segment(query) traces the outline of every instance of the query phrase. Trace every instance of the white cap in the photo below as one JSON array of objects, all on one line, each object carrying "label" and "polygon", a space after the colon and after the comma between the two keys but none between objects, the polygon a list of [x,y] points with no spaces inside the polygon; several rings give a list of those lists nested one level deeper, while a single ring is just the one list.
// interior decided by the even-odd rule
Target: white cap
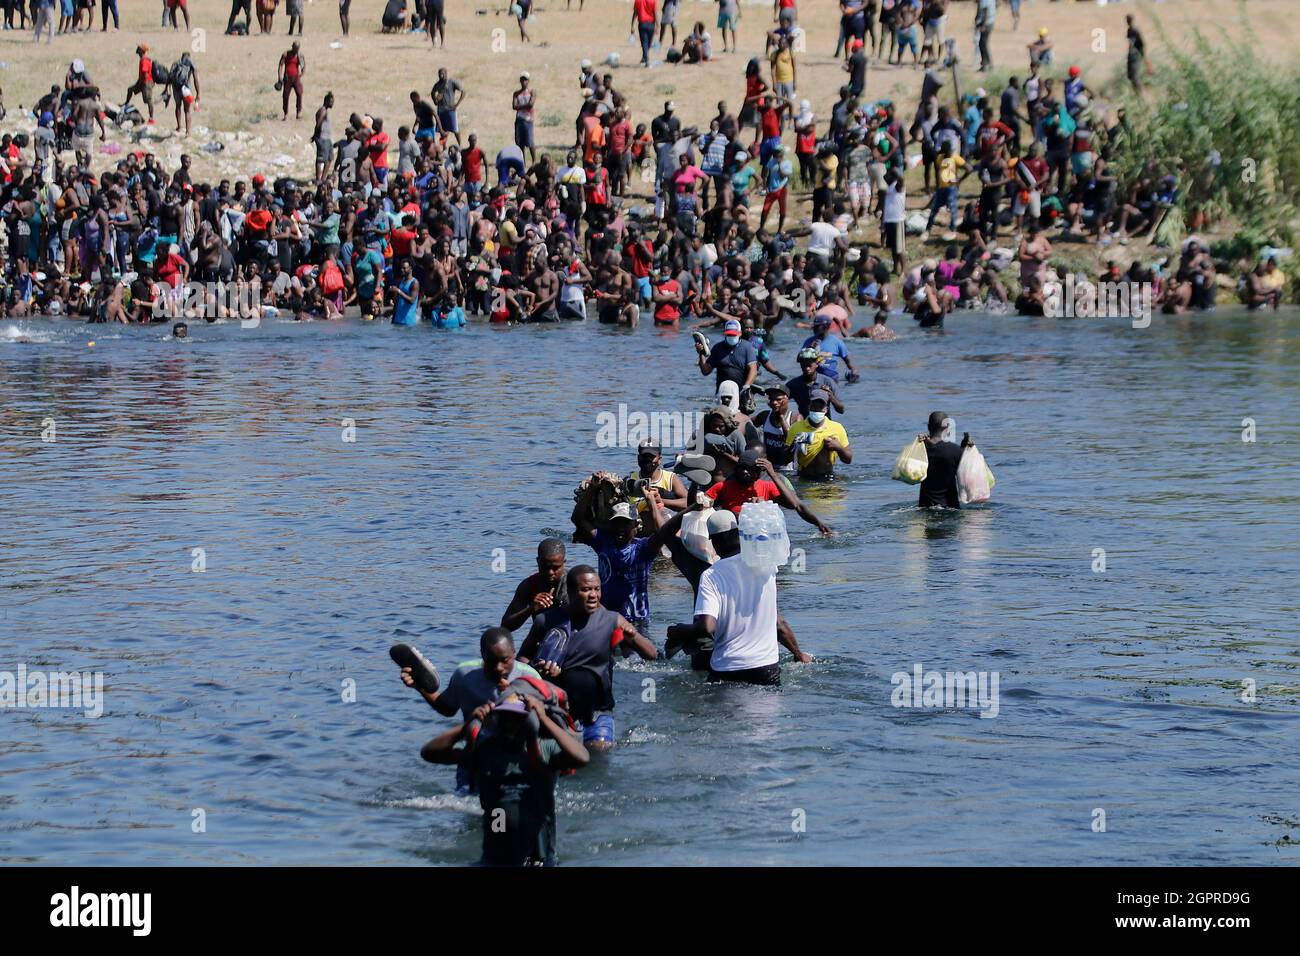
[{"label": "white cap", "polygon": [[707,522],[707,530],[710,537],[731,531],[736,530],[738,526],[736,516],[729,510],[722,508],[716,508],[709,515]]},{"label": "white cap", "polygon": [[581,62],[581,69],[590,69],[592,66],[592,60],[584,58]]},{"label": "white cap", "polygon": [[636,522],[638,519],[630,504],[626,502],[621,502],[613,506],[611,516],[611,520],[620,519]]},{"label": "white cap", "polygon": [[81,59],[74,59],[71,64],[73,72],[79,73],[84,72],[85,68],[84,63]]},{"label": "white cap", "polygon": [[530,74],[526,70],[520,74],[520,79],[530,79]]}]

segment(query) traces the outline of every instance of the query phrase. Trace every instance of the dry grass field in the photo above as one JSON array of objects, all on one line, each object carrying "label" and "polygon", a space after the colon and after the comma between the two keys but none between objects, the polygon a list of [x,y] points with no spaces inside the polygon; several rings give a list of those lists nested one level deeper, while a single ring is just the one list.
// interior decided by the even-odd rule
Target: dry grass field
[{"label": "dry grass field", "polygon": [[[192,34],[159,26],[161,2],[121,0],[122,30],[56,36],[52,44],[33,44],[30,33],[0,32],[0,80],[9,114],[2,128],[12,132],[32,125],[19,112],[62,77],[70,60],[80,56],[109,101],[120,101],[135,75],[135,44],[145,41],[165,64],[192,48],[202,91],[190,138],[174,136],[172,116],[161,113],[141,145],[174,161],[181,151],[191,152],[203,177],[242,176],[271,167],[300,175],[310,171],[311,116],[327,89],[336,93],[336,130],[353,110],[384,117],[390,132],[411,119],[409,91],[428,92],[441,65],[467,87],[461,114],[462,131],[476,130],[490,154],[511,138],[510,96],[520,71],[528,70],[539,95],[538,147],[560,153],[567,147],[580,98],[576,80],[580,59],[602,60],[614,51],[621,57],[614,84],[629,97],[636,121],[648,122],[667,98],[675,100],[683,123],[706,125],[719,99],[739,105],[746,59],[763,53],[764,33],[773,20],[770,2],[742,2],[738,54],[716,53],[713,62],[694,66],[654,63],[649,70],[637,65],[639,48],[628,40],[632,4],[623,0],[588,0],[580,13],[577,1],[540,0],[528,28],[533,42],[524,45],[504,2],[448,0],[447,49],[432,49],[424,34],[385,35],[378,30],[383,0],[353,0],[351,36],[342,38],[335,2],[311,0],[306,4],[304,119],[281,122],[279,94],[273,89],[278,58],[288,45],[283,3],[271,35],[223,36],[229,6],[220,0],[191,0]],[[1212,37],[1223,31],[1241,36],[1243,6],[1234,0],[1182,0],[1098,3],[1075,0],[1025,0],[1019,30],[1013,30],[1009,8],[1000,5],[992,49],[998,68],[1024,69],[1026,47],[1041,26],[1049,27],[1058,46],[1057,70],[1078,62],[1095,84],[1123,67],[1125,13],[1135,12],[1154,52],[1164,42],[1150,15],[1158,16],[1170,42],[1178,43],[1196,26]],[[839,26],[834,0],[803,0],[799,11],[807,48],[798,55],[798,92],[825,119],[845,74],[832,54]],[[1254,31],[1268,43],[1267,55],[1284,56],[1294,47],[1295,0],[1251,0],[1246,7]],[[910,112],[919,88],[919,70],[872,64],[867,95],[892,99]],[[975,3],[953,0],[947,34],[957,38],[962,62],[959,81],[963,92],[978,86],[971,30]],[[714,36],[715,50],[721,51],[713,0],[682,0],[678,17],[679,37],[700,19]],[[221,153],[205,153],[202,145],[222,141]],[[124,135],[110,130],[110,143],[126,144]],[[96,161],[112,162],[116,154],[101,152]]]}]

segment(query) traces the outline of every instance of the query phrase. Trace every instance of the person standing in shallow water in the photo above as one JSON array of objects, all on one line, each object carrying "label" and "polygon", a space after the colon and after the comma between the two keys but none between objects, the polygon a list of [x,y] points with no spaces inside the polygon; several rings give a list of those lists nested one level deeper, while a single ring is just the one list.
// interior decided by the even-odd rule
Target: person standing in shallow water
[{"label": "person standing in shallow water", "polygon": [[544,539],[539,545],[537,551],[537,572],[520,582],[511,601],[501,619],[501,627],[511,631],[516,630],[531,618],[554,606],[561,607],[567,605],[567,590],[565,582],[566,549],[562,540],[553,537]]},{"label": "person standing in shallow water", "polygon": [[922,508],[942,507],[960,509],[956,477],[957,471],[964,449],[956,443],[944,440],[943,436],[949,424],[948,416],[943,411],[933,411],[928,418],[928,434],[918,435],[918,439],[926,443],[929,465],[926,478],[920,483],[918,505]]}]

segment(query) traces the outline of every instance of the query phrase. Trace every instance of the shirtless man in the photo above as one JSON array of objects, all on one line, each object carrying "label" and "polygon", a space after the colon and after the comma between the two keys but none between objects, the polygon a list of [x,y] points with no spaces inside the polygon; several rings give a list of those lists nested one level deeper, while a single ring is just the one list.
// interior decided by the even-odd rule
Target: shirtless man
[{"label": "shirtless man", "polygon": [[73,145],[78,157],[78,163],[87,169],[90,165],[91,142],[96,124],[99,128],[101,142],[107,138],[103,121],[98,89],[90,86],[87,91],[89,94],[75,101],[72,114],[73,126]]},{"label": "shirtless man", "polygon": [[317,182],[322,181],[331,168],[333,149],[332,132],[329,113],[334,104],[333,93],[328,91],[315,114],[312,138],[316,150],[315,175]]},{"label": "shirtless man", "polygon": [[545,257],[540,255],[535,258],[533,267],[527,279],[528,286],[535,298],[529,310],[528,322],[558,322],[559,318],[556,307],[560,284],[558,276],[550,267]]},{"label": "shirtless man", "polygon": [[594,288],[599,321],[606,324],[621,324],[635,329],[639,316],[639,307],[636,301],[638,294],[635,281],[631,274],[622,268],[620,255],[617,250],[610,250],[596,272]]}]

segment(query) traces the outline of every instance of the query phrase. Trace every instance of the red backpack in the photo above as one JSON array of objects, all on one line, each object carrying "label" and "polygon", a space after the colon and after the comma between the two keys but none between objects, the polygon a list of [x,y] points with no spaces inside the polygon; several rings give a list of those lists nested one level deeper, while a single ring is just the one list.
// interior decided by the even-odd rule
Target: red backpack
[{"label": "red backpack", "polygon": [[325,263],[321,273],[320,285],[322,292],[326,295],[333,295],[343,290],[344,286],[343,274],[337,264],[332,260]]}]

